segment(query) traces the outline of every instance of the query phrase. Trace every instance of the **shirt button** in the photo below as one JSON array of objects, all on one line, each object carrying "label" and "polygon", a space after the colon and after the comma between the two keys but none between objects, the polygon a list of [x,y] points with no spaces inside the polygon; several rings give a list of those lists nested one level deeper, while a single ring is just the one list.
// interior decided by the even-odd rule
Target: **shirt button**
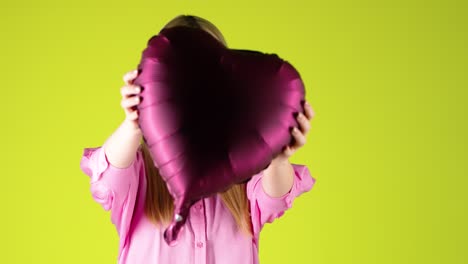
[{"label": "shirt button", "polygon": [[198,204],[195,206],[197,210],[201,210],[202,209],[202,205],[200,204]]},{"label": "shirt button", "polygon": [[196,244],[198,248],[204,247],[203,246],[203,242],[197,242],[197,244]]}]

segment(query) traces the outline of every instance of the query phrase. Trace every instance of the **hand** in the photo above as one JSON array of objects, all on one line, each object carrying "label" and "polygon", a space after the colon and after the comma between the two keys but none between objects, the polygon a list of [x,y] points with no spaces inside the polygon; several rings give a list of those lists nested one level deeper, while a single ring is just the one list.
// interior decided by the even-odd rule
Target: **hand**
[{"label": "hand", "polygon": [[125,84],[120,90],[122,97],[121,106],[124,110],[126,115],[125,122],[127,122],[135,129],[140,131],[138,120],[138,113],[137,106],[141,100],[140,96],[138,95],[141,91],[141,87],[133,84],[134,79],[138,76],[138,70],[134,70],[126,73],[123,77]]},{"label": "hand", "polygon": [[291,133],[294,139],[293,144],[286,146],[283,150],[275,159],[280,160],[286,160],[293,154],[301,147],[306,143],[306,136],[309,131],[311,126],[310,121],[315,115],[315,113],[310,105],[306,100],[304,103],[304,109],[305,113],[298,113],[296,118],[299,124],[300,128],[294,127]]}]

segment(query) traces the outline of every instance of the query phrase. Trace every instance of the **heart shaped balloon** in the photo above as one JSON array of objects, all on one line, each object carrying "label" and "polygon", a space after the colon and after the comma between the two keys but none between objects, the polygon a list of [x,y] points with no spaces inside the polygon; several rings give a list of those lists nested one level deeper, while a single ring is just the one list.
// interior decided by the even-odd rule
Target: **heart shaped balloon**
[{"label": "heart shaped balloon", "polygon": [[265,54],[257,51],[229,49],[204,30],[181,26],[163,29],[159,34],[149,39],[138,66],[139,74],[133,83],[142,87],[141,102],[138,106],[139,122],[145,142],[148,146],[154,162],[174,199],[174,219],[164,233],[164,238],[169,245],[175,245],[179,234],[186,220],[191,206],[200,199],[226,190],[234,184],[247,181],[255,174],[268,167],[274,157],[280,153],[285,146],[292,143],[291,128],[298,125],[294,113],[303,112],[302,103],[305,97],[305,89],[299,74],[291,64],[274,54]]}]

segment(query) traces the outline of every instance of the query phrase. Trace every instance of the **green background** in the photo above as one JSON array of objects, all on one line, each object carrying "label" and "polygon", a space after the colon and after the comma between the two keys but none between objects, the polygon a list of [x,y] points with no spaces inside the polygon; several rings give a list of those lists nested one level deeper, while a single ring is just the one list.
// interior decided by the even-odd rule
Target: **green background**
[{"label": "green background", "polygon": [[295,200],[294,205],[284,216],[264,228],[260,242],[260,263],[468,263],[467,196],[467,6],[461,1],[115,1],[3,1],[0,5],[1,114],[2,186],[0,194],[2,214],[0,222],[2,229],[1,263],[116,263],[118,238],[109,214],[93,201],[89,189],[89,179],[78,167],[84,147],[100,146],[125,117],[120,105],[120,90],[123,74],[135,68],[148,39],[173,17],[180,14],[194,14],[208,19],[220,28],[231,48],[249,49],[278,54],[289,61],[300,71],[307,89],[307,98],[316,112],[306,145],[293,155],[290,162],[306,164],[317,181],[313,189]]}]

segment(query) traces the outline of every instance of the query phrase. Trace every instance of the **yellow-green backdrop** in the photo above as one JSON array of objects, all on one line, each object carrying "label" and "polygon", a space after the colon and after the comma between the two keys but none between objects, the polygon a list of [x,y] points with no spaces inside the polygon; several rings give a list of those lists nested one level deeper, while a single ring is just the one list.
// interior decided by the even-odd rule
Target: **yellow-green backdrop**
[{"label": "yellow-green backdrop", "polygon": [[107,212],[92,200],[89,190],[89,179],[78,167],[83,148],[101,145],[125,117],[119,105],[123,74],[135,68],[149,37],[157,33],[168,20],[180,14],[193,14],[209,19],[222,30],[230,47],[276,53],[291,62],[300,72],[306,85],[307,99],[317,112],[306,145],[291,158],[292,162],[306,164],[317,181],[312,190],[298,198],[284,216],[264,228],[260,242],[260,263],[380,263],[468,263],[467,200],[467,5],[460,1],[182,1],[50,1],[3,1],[0,5],[1,121],[1,224],[2,230],[1,263],[116,263],[118,238]]}]

